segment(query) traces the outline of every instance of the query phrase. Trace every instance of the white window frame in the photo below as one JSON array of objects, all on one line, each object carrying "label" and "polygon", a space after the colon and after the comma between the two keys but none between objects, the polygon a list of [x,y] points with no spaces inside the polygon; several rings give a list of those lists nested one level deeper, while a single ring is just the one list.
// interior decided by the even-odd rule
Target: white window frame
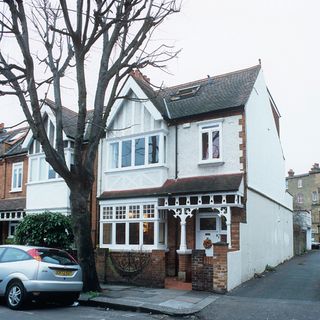
[{"label": "white window frame", "polygon": [[[167,151],[167,136],[165,132],[161,131],[153,131],[148,133],[135,135],[126,136],[118,138],[107,139],[107,163],[106,167],[107,172],[122,171],[130,170],[135,169],[141,169],[153,167],[165,166],[167,159],[167,154],[165,154]],[[158,163],[149,163],[149,138],[153,136],[159,136],[159,146]],[[144,165],[135,165],[135,139],[144,139],[145,152],[144,157]],[[131,166],[122,167],[122,143],[125,141],[131,141]],[[112,162],[112,158],[111,145],[118,142],[118,159],[116,168],[111,167]]]},{"label": "white window frame", "polygon": [[[11,192],[17,192],[22,191],[23,179],[23,162],[17,162],[12,164],[12,175],[11,188]],[[19,184],[19,175],[21,175],[21,186],[17,185]],[[16,181],[14,178],[16,174],[17,176]],[[16,186],[15,183],[15,181],[16,182]]]},{"label": "white window frame", "polygon": [[312,201],[313,203],[318,202],[318,192],[317,191],[313,191],[312,194]]},{"label": "white window frame", "polygon": [[297,186],[298,184],[298,188],[302,188],[303,187],[302,180],[303,179],[298,179]]},{"label": "white window frame", "polygon": [[[157,202],[148,200],[137,202],[133,200],[125,200],[121,202],[105,202],[100,205],[100,242],[99,246],[102,248],[108,248],[112,250],[127,251],[127,250],[140,251],[149,251],[157,249],[167,249],[167,223],[165,214],[160,214],[157,207]],[[154,244],[143,244],[143,226],[144,222],[154,222],[154,232],[153,236],[154,240]],[[129,223],[139,223],[139,244],[129,244]],[[125,223],[125,244],[116,244],[116,223]],[[112,239],[111,244],[107,244],[103,243],[103,224],[112,224]],[[126,207],[126,214],[125,218],[122,217],[116,218],[116,207]],[[165,230],[164,243],[160,243],[160,239],[159,235],[161,222],[165,224]],[[133,216],[129,217],[129,207],[139,208],[140,217]],[[147,207],[154,208],[154,217],[144,217],[144,211]],[[112,208],[112,214],[110,214],[111,209],[103,209],[105,208]],[[108,214],[105,213],[109,210]]]},{"label": "white window frame", "polygon": [[[45,155],[43,154],[38,154],[34,155],[29,155],[29,170],[28,183],[48,182],[52,181],[61,180],[61,177],[57,174],[59,173],[55,172],[55,177],[49,179],[49,171],[50,165],[45,159]],[[45,160],[45,177],[44,179],[40,179],[40,171],[41,161],[42,161]],[[31,162],[36,160],[36,172],[33,180],[31,180],[32,170]]]},{"label": "white window frame", "polygon": [[297,203],[302,204],[304,203],[304,197],[302,193],[298,193],[297,196]]},{"label": "white window frame", "polygon": [[[222,125],[223,121],[222,119],[220,120],[202,122],[198,123],[199,129],[199,164],[207,164],[214,163],[218,164],[223,162],[223,151],[222,153],[223,145],[223,141],[222,137],[223,133],[223,130]],[[212,133],[218,131],[219,133],[219,158],[212,158],[212,142]],[[208,152],[209,156],[208,159],[202,159],[203,150],[202,149],[203,144],[202,141],[202,134],[204,133],[208,133]]]},{"label": "white window frame", "polygon": [[[8,238],[12,239],[13,238],[15,234],[16,228],[19,223],[18,221],[9,221],[8,226]],[[14,227],[14,233],[11,232],[11,228]]]}]

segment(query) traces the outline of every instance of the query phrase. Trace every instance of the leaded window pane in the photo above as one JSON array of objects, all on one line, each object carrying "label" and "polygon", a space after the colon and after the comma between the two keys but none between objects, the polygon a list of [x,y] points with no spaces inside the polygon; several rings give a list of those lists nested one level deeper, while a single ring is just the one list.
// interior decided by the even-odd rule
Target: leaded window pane
[{"label": "leaded window pane", "polygon": [[132,146],[132,142],[131,140],[127,140],[122,142],[122,159],[121,166],[123,167],[127,167],[131,166],[131,160]]},{"label": "leaded window pane", "polygon": [[139,244],[139,227],[140,223],[129,223],[129,244],[131,245],[135,245]]},{"label": "leaded window pane", "polygon": [[156,136],[151,136],[150,135],[148,145],[149,143],[148,152],[148,162],[149,164],[158,163],[159,161],[159,135],[154,135]]},{"label": "leaded window pane", "polygon": [[145,138],[138,138],[140,139],[135,139],[135,166],[145,165]]},{"label": "leaded window pane", "polygon": [[116,244],[125,244],[125,225],[127,224],[123,223],[116,223]]},{"label": "leaded window pane", "polygon": [[153,245],[154,243],[154,223],[152,222],[144,222],[143,225],[143,244],[148,245]]}]

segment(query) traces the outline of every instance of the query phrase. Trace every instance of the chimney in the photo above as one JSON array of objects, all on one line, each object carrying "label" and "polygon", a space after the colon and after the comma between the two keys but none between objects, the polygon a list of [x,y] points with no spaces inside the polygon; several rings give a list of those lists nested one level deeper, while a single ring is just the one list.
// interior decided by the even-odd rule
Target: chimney
[{"label": "chimney", "polygon": [[294,175],[294,172],[291,168],[288,172],[288,176],[291,177],[295,176]]},{"label": "chimney", "polygon": [[314,163],[313,166],[312,166],[310,171],[308,172],[311,173],[319,173],[320,172],[319,163]]},{"label": "chimney", "polygon": [[142,74],[140,70],[136,69],[137,70],[132,70],[130,74],[134,77],[144,81],[149,84],[150,84],[150,78],[143,74]]},{"label": "chimney", "polygon": [[0,133],[4,131],[4,123],[0,123]]}]

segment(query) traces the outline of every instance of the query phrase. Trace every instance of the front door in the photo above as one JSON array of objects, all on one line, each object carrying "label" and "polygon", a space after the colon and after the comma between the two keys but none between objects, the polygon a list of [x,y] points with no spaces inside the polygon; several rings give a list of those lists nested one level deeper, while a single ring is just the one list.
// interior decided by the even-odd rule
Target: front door
[{"label": "front door", "polygon": [[[221,233],[223,233],[221,226],[221,219],[217,214],[213,212],[208,210],[208,212],[201,212],[197,213],[196,218],[196,249],[204,249],[204,240],[209,239],[213,243],[221,241]],[[213,252],[212,248],[206,250],[206,256],[212,256]]]}]

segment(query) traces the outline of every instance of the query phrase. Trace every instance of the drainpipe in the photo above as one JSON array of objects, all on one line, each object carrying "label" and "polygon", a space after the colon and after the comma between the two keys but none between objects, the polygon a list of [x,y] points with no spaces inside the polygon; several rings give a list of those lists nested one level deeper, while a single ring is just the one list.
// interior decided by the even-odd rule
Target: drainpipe
[{"label": "drainpipe", "polygon": [[179,178],[178,177],[178,126],[176,123],[175,128],[175,179]]}]

